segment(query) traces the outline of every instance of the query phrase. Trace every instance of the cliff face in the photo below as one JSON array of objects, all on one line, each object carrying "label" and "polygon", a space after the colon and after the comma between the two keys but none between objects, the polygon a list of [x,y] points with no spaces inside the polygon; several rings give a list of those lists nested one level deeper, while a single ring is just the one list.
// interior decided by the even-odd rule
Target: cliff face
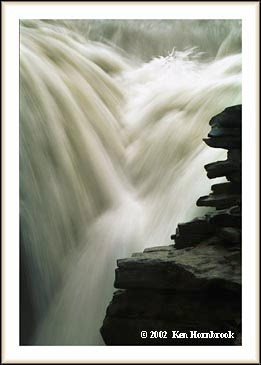
[{"label": "cliff face", "polygon": [[207,164],[205,168],[210,179],[223,176],[227,177],[227,182],[212,185],[210,195],[198,198],[197,205],[216,208],[213,212],[189,222],[178,224],[176,232],[171,238],[175,240],[175,245],[148,248],[142,253],[134,253],[131,258],[118,259],[115,280],[115,287],[121,289],[115,292],[112,300],[108,307],[101,331],[104,340],[107,345],[241,345],[241,339],[241,104],[226,109],[210,121],[211,130],[204,141],[211,147],[228,149],[227,160]]}]

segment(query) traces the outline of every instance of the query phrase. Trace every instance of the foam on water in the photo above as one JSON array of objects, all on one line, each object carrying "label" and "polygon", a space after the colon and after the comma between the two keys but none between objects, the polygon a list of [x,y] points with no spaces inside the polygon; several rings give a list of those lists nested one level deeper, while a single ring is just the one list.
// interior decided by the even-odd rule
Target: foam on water
[{"label": "foam on water", "polygon": [[174,233],[177,223],[200,215],[205,210],[194,207],[197,198],[208,193],[211,183],[206,177],[203,165],[221,157],[225,152],[208,148],[201,140],[208,134],[210,118],[227,107],[241,102],[241,74],[240,23],[236,21],[120,21],[42,21],[24,21],[21,25],[20,83],[20,197],[21,253],[31,306],[34,313],[34,325],[29,335],[21,341],[32,344],[65,345],[81,345],[102,344],[99,329],[113,291],[113,282],[116,259],[125,257],[148,246],[170,244],[170,234]]}]

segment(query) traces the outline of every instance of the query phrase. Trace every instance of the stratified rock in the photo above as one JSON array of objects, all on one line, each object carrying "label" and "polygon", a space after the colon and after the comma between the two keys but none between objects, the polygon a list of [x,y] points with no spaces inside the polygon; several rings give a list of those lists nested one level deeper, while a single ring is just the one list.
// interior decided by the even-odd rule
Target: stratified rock
[{"label": "stratified rock", "polygon": [[208,178],[211,178],[209,179],[225,176],[232,173],[236,174],[240,179],[241,173],[241,165],[238,161],[226,160],[224,161],[219,161],[205,165],[204,168],[206,169]]},{"label": "stratified rock", "polygon": [[241,184],[235,184],[231,182],[224,182],[226,183],[221,183],[212,185],[211,188],[214,194],[241,194]]},{"label": "stratified rock", "polygon": [[227,180],[232,182],[236,184],[241,184],[242,178],[241,171],[241,169],[239,173],[237,172],[231,172],[226,174],[226,176]]},{"label": "stratified rock", "polygon": [[[186,332],[190,338],[190,331],[207,332],[211,331],[220,332],[233,331],[236,338],[239,330],[238,319],[241,315],[241,302],[240,294],[236,295],[228,292],[215,289],[213,292],[197,293],[182,293],[161,291],[159,290],[138,290],[122,290],[115,292],[112,301],[108,307],[105,320],[101,329],[101,333],[107,345],[198,345],[233,344],[235,339],[231,340],[226,339],[221,342],[214,339],[173,338],[173,331]],[[147,330],[148,338],[141,338],[141,331]],[[157,335],[153,336],[149,331],[157,331]]]},{"label": "stratified rock", "polygon": [[221,113],[211,119],[210,123],[209,123],[212,128],[208,135],[209,138],[203,139],[208,146],[216,148],[233,149],[241,149],[241,132],[242,116],[241,105],[238,106],[227,108]]},{"label": "stratified rock", "polygon": [[178,224],[178,229],[180,234],[189,234],[198,233],[207,234],[212,233],[215,231],[215,227],[208,222],[205,218],[195,218],[189,222],[183,223]]},{"label": "stratified rock", "polygon": [[226,228],[221,228],[221,229],[217,231],[218,236],[226,241],[230,242],[231,243],[241,243],[241,229],[240,229],[233,227],[224,227]]},{"label": "stratified rock", "polygon": [[172,238],[175,242],[175,248],[178,249],[183,249],[183,248],[195,246],[196,244],[200,243],[212,235],[208,234],[201,233],[197,234],[198,233],[190,234],[186,234],[180,235],[179,233],[175,233],[177,234],[171,236],[171,240]]},{"label": "stratified rock", "polygon": [[208,137],[215,137],[232,136],[237,136],[237,137],[241,135],[241,128],[228,128],[220,127],[215,125],[210,129],[212,130],[208,133]]},{"label": "stratified rock", "polygon": [[210,213],[208,215],[209,222],[216,227],[234,227],[238,228],[241,227],[241,220],[242,220],[240,211],[236,211],[238,210],[233,207],[231,208],[226,210],[221,210]]},{"label": "stratified rock", "polygon": [[201,197],[196,201],[197,206],[215,207],[218,210],[228,208],[236,205],[240,205],[241,203],[241,195],[237,194],[217,194],[219,195],[209,194],[211,195]]},{"label": "stratified rock", "polygon": [[227,155],[228,160],[235,161],[239,163],[240,162],[241,164],[242,156],[242,151],[239,149],[230,149],[232,150],[228,150]]},{"label": "stratified rock", "polygon": [[240,215],[241,217],[242,213],[241,206],[235,206],[231,208],[229,209],[231,210],[229,210],[231,214],[236,215]]},{"label": "stratified rock", "polygon": [[[207,327],[195,320],[191,323],[187,323],[186,321],[176,322],[171,319],[167,320],[161,320],[156,318],[152,319],[130,318],[114,318],[106,317],[100,331],[106,345],[116,345],[120,346],[125,345],[147,346],[149,345],[154,346],[158,345],[163,346],[218,346],[228,346],[235,345],[235,342],[238,331],[234,321],[230,322],[230,321],[218,323],[216,322],[212,323]],[[233,338],[189,338],[190,336],[199,334],[214,333],[226,333],[233,336]],[[172,338],[173,333],[180,336],[182,333],[182,338]],[[144,333],[144,329],[146,329],[146,338],[142,338],[140,334]],[[237,345],[241,345],[241,342],[237,343]],[[183,336],[189,336],[186,338]]]},{"label": "stratified rock", "polygon": [[170,238],[175,240],[175,248],[178,249],[194,246],[196,244],[200,243],[210,237],[215,231],[215,226],[208,222],[208,220],[204,217],[202,218],[197,218],[191,221],[186,223],[178,224],[177,230],[175,235]]},{"label": "stratified rock", "polygon": [[[236,318],[235,313],[241,310],[241,304],[239,298],[240,293],[236,294],[225,290],[221,291],[217,286],[211,290],[203,292],[183,292],[181,296],[179,292],[175,291],[171,292],[162,290],[142,290],[144,289],[117,290],[113,296],[113,305],[108,306],[107,313],[108,317],[117,317],[142,318],[146,319],[151,318],[157,318],[163,320],[167,320],[170,318],[175,321],[179,321],[185,319],[189,322],[195,321],[195,313],[198,313],[197,319],[201,324],[209,322],[209,318],[218,318],[225,320]],[[230,306],[222,306],[228,299],[232,300]]]},{"label": "stratified rock", "polygon": [[224,110],[224,111],[217,115],[212,118],[209,123],[211,127],[215,126],[227,128],[241,128],[242,124],[242,105],[237,105],[235,106],[229,107]]},{"label": "stratified rock", "polygon": [[239,137],[212,137],[210,138],[204,138],[203,141],[209,146],[214,148],[233,149],[241,149],[241,138]]},{"label": "stratified rock", "polygon": [[[242,117],[241,104],[226,109],[210,121],[211,129],[205,142],[211,147],[228,149],[227,160],[207,164],[205,168],[209,178],[226,177],[228,182],[212,185],[212,194],[198,198],[197,205],[216,208],[216,210],[186,223],[178,224],[175,235],[170,236],[175,240],[175,245],[148,248],[142,253],[134,253],[131,258],[118,259],[114,287],[123,289],[116,292],[108,308],[101,332],[106,345],[241,345],[241,199],[241,131]],[[235,334],[234,338],[213,340],[204,338],[172,337],[172,330],[189,335],[190,331],[207,332],[224,332],[231,331]],[[146,339],[141,336],[141,331],[147,331]]]},{"label": "stratified rock", "polygon": [[139,289],[143,288],[150,289],[197,291],[205,289],[217,284],[222,288],[235,291],[239,291],[241,286],[241,277],[240,266],[235,263],[232,257],[233,253],[222,246],[214,245],[211,239],[189,249],[181,249],[177,250],[173,246],[157,247],[150,251],[146,250],[142,255],[124,259],[117,260],[118,267],[116,270],[115,287],[126,289]]}]

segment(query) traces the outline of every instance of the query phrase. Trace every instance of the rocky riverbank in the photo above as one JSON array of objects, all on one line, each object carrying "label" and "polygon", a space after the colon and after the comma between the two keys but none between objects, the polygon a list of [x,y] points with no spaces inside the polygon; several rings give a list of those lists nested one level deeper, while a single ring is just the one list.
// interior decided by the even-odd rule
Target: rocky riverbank
[{"label": "rocky riverbank", "polygon": [[[210,120],[211,129],[205,142],[210,147],[227,149],[227,160],[208,163],[205,167],[209,179],[225,176],[228,182],[212,185],[210,194],[199,198],[197,202],[198,206],[212,207],[212,212],[188,222],[178,224],[175,234],[171,238],[175,241],[174,245],[146,248],[143,253],[134,253],[132,257],[118,260],[115,278],[115,287],[121,290],[116,291],[108,307],[101,331],[102,337],[107,345],[241,345],[241,339],[241,105],[227,108],[221,113]],[[213,334],[208,336],[201,336],[201,334]],[[142,331],[146,331],[145,335],[141,335]]]}]

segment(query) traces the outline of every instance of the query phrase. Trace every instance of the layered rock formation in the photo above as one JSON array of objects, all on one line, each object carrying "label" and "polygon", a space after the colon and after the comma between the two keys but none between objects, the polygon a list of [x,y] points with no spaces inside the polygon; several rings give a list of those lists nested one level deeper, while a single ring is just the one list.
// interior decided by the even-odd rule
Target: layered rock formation
[{"label": "layered rock formation", "polygon": [[[171,238],[175,240],[175,245],[163,246],[145,249],[143,253],[134,253],[131,258],[117,260],[115,287],[121,289],[115,292],[106,314],[101,331],[104,340],[107,345],[241,345],[241,339],[241,104],[227,109],[210,120],[211,131],[205,141],[210,147],[227,149],[227,160],[207,164],[205,168],[210,179],[223,176],[227,177],[227,182],[212,185],[210,195],[198,198],[197,206],[213,207],[214,211],[189,222],[178,224],[175,234]],[[201,333],[207,334],[200,337]],[[222,337],[218,334],[226,334]]]}]

